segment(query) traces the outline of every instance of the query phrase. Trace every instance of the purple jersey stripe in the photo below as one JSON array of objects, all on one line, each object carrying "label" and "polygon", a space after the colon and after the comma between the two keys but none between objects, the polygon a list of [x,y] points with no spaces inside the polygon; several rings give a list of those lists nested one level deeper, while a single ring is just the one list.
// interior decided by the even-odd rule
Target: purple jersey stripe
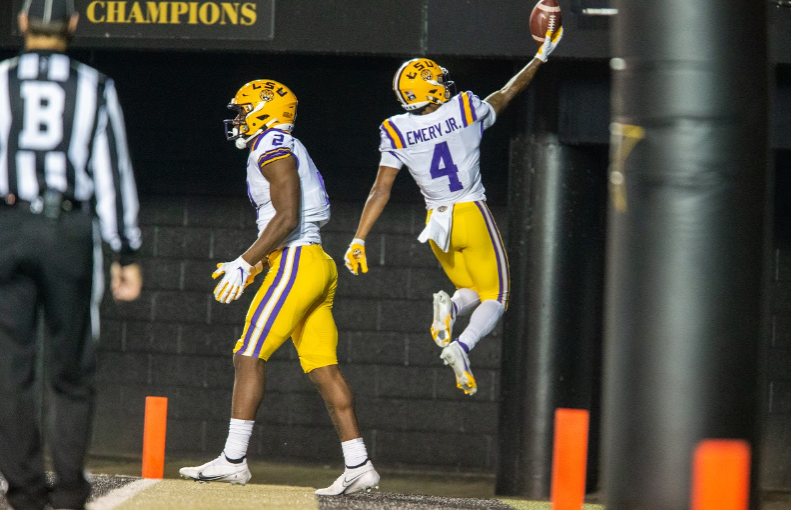
[{"label": "purple jersey stripe", "polygon": [[393,149],[397,148],[395,140],[393,138],[385,127],[381,127],[382,131],[386,134],[387,138],[389,139]]},{"label": "purple jersey stripe", "polygon": [[462,123],[465,127],[468,125],[466,119],[466,115],[464,107],[464,101],[465,93],[461,93],[456,97],[459,97],[459,102],[461,118]]},{"label": "purple jersey stripe", "polygon": [[398,136],[400,140],[401,144],[402,147],[406,147],[407,145],[404,138],[402,134],[394,122],[390,121],[389,120],[389,124],[393,129]]},{"label": "purple jersey stripe", "polygon": [[263,166],[269,162],[273,160],[285,157],[292,154],[289,148],[279,148],[267,152],[260,156],[258,160],[259,166]]},{"label": "purple jersey stripe", "polygon": [[249,342],[254,332],[256,323],[259,319],[262,312],[271,298],[274,291],[280,282],[284,273],[286,264],[286,260],[289,248],[285,248],[281,254],[279,270],[272,284],[267,291],[264,297],[260,302],[253,315],[250,322],[250,326],[247,328],[247,332],[244,338],[242,347],[236,352],[244,352],[248,347]]},{"label": "purple jersey stripe", "polygon": [[503,292],[504,288],[503,283],[503,276],[501,268],[501,258],[499,246],[488,220],[486,213],[484,210],[485,205],[478,201],[474,202],[479,209],[482,215],[488,231],[491,240],[495,250],[497,264],[499,287],[498,302],[503,303]]},{"label": "purple jersey stripe", "polygon": [[473,102],[472,98],[472,94],[465,94],[466,97],[468,102],[472,117],[474,123],[478,119],[477,115]]},{"label": "purple jersey stripe", "polygon": [[288,282],[275,307],[272,311],[261,335],[262,339],[258,344],[253,353],[253,357],[258,357],[275,320],[276,319],[292,288],[298,272],[300,255],[301,255],[301,246],[296,248],[291,274]]}]

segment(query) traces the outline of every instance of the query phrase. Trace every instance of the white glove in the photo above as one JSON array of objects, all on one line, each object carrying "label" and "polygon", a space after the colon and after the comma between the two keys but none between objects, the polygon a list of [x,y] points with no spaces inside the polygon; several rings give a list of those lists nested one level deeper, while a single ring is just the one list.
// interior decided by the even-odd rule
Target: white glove
[{"label": "white glove", "polygon": [[253,266],[249,265],[241,256],[235,260],[217,265],[217,270],[212,274],[212,278],[216,278],[224,273],[225,275],[215,288],[214,293],[215,299],[219,302],[227,304],[237,299],[242,295],[244,288],[255,275]]},{"label": "white glove", "polygon": [[548,57],[551,53],[556,48],[562,37],[563,33],[563,28],[562,25],[555,35],[553,39],[551,36],[551,32],[547,31],[544,42],[534,57],[544,62],[548,61]]},{"label": "white glove", "polygon": [[360,268],[364,274],[368,272],[367,258],[365,251],[365,241],[358,238],[354,238],[351,243],[345,255],[345,264],[349,271],[358,276]]}]

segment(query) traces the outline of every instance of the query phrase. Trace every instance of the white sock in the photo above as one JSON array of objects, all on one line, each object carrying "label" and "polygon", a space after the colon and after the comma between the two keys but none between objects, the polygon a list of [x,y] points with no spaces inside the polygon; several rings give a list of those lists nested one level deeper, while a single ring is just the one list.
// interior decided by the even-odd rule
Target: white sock
[{"label": "white sock", "polygon": [[359,467],[366,463],[368,456],[366,447],[362,438],[358,438],[347,441],[341,443],[343,452],[345,465],[347,469]]},{"label": "white sock", "polygon": [[471,289],[461,288],[456,290],[451,299],[454,306],[454,318],[467,315],[476,307],[481,303],[478,294]]},{"label": "white sock", "polygon": [[495,300],[485,300],[473,312],[468,326],[460,336],[458,340],[467,353],[472,350],[479,340],[491,332],[505,311],[504,305]]},{"label": "white sock", "polygon": [[229,432],[224,450],[224,454],[227,460],[233,461],[243,459],[246,455],[253,428],[254,421],[248,420],[230,419]]}]

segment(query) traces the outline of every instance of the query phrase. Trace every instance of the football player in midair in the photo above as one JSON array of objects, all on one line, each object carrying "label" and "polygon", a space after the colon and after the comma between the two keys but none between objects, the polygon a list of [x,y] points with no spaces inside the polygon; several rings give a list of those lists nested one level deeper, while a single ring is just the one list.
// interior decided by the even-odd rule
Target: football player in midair
[{"label": "football player in midair", "polygon": [[[355,275],[368,271],[364,240],[387,204],[395,177],[401,168],[407,167],[424,196],[428,211],[426,226],[418,238],[422,242],[429,241],[432,250],[457,290],[452,297],[442,290],[434,294],[431,336],[442,349],[441,357],[454,371],[458,388],[471,395],[477,391],[477,384],[470,368],[469,353],[497,324],[507,307],[509,294],[509,266],[504,246],[493,217],[487,206],[480,173],[479,148],[484,130],[492,126],[497,116],[531,81],[537,70],[556,47],[562,36],[562,28],[551,37],[549,33],[534,59],[507,82],[505,86],[482,101],[472,92],[455,93],[446,69],[428,58],[415,58],[404,63],[395,74],[393,88],[399,102],[407,112],[387,119],[380,126],[380,163],[377,176],[367,200],[355,235],[345,256],[345,265]],[[455,319],[471,313],[469,325],[457,338],[452,337]]]},{"label": "football player in midair", "polygon": [[338,368],[337,354],[338,332],[331,312],[337,284],[337,269],[333,259],[323,251],[319,229],[330,219],[330,207],[322,177],[303,144],[291,134],[296,116],[297,99],[289,87],[272,80],[254,80],[241,87],[228,106],[238,113],[234,119],[226,121],[226,136],[241,149],[249,149],[247,164],[247,191],[256,213],[259,236],[246,252],[234,261],[220,264],[212,277],[222,277],[214,291],[215,300],[226,304],[238,299],[267,262],[269,269],[250,306],[243,332],[234,349],[235,378],[229,432],[224,449],[219,457],[201,466],[180,468],[181,476],[201,481],[218,481],[244,485],[251,478],[246,456],[256,414],[264,396],[266,360],[290,337],[295,345],[303,369],[321,394],[340,439],[346,467],[345,471],[330,487],[315,491],[321,495],[342,495],[369,489],[378,485],[380,477],[368,457],[355,414],[353,394]]}]

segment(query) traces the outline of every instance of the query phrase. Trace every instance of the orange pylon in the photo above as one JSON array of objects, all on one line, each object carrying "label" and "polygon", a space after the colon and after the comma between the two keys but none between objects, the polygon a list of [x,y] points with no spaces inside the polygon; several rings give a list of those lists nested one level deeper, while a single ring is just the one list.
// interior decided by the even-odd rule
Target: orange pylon
[{"label": "orange pylon", "polygon": [[164,468],[167,416],[167,397],[146,397],[144,432],[142,460],[142,478],[163,479]]}]

